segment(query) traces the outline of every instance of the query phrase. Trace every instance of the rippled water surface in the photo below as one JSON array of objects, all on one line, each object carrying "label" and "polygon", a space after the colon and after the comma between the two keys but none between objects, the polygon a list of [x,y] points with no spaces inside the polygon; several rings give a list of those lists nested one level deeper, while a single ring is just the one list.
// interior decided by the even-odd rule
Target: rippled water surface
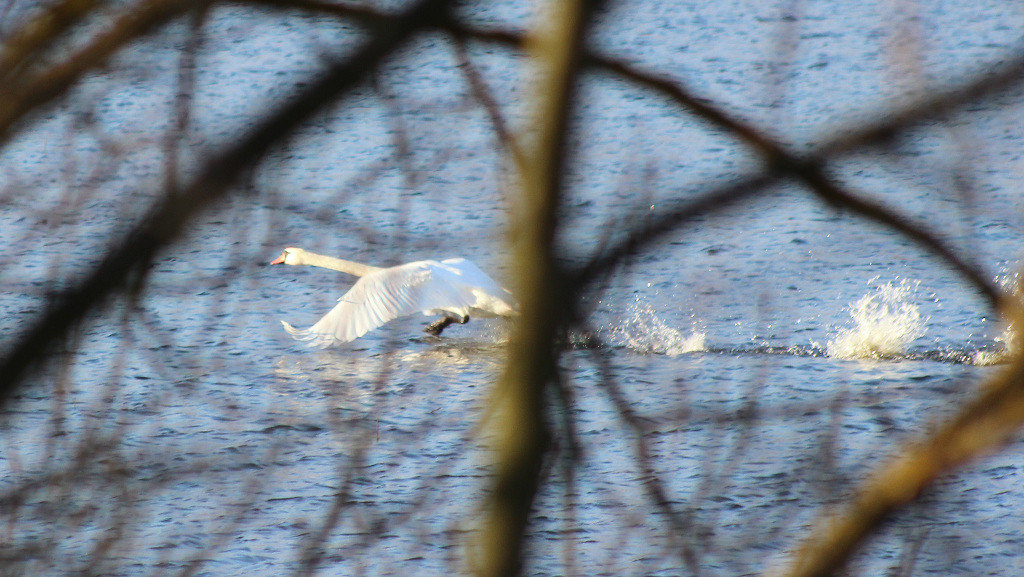
[{"label": "rippled water surface", "polygon": [[[464,572],[466,552],[489,472],[480,425],[509,331],[504,321],[476,319],[434,338],[421,333],[427,317],[404,318],[349,344],[316,351],[290,340],[278,321],[309,327],[352,282],[337,272],[265,265],[288,245],[379,265],[463,255],[510,286],[506,244],[509,176],[484,110],[471,97],[448,41],[427,35],[390,62],[383,74],[313,121],[238,186],[239,191],[160,257],[135,300],[119,300],[80,328],[70,352],[26,389],[4,416],[0,486],[9,495],[29,480],[53,474],[49,486],[7,501],[11,547],[44,549],[25,564],[38,571],[81,566],[113,526],[124,527],[97,572],[139,576],[191,568],[208,575],[283,575],[299,569],[305,546],[338,507],[319,567],[328,575]],[[601,347],[570,346],[562,362],[574,391],[573,417],[582,459],[570,483],[559,460],[552,463],[531,530],[530,575],[565,574],[565,560],[581,574],[685,574],[668,521],[651,503],[642,480],[655,473],[687,526],[685,539],[708,574],[755,574],[778,564],[824,506],[839,503],[865,473],[954,409],[1001,358],[1007,338],[993,311],[956,273],[896,234],[820,203],[796,185],[780,185],[743,208],[697,221],[631,261],[586,301]],[[924,87],[954,81],[964,69],[1000,58],[1021,42],[1022,11],[1005,3],[950,2],[899,8],[915,14],[893,19],[898,2],[742,3],[622,2],[601,17],[593,47],[679,81],[800,150]],[[111,238],[130,226],[167,180],[165,138],[173,113],[178,51],[188,34],[183,24],[145,40],[83,83],[0,152],[4,188],[0,216],[0,314],[13,341],[50,295],[93,266]],[[574,265],[599,248],[608,235],[685,197],[759,169],[755,156],[666,100],[609,75],[594,72],[582,90],[560,248]],[[990,277],[1014,278],[1022,247],[1020,97],[1011,93],[915,131],[881,155],[854,155],[829,169],[852,188],[924,222],[970,253]],[[361,35],[329,21],[233,7],[211,11],[198,57],[194,109],[176,177],[186,180],[210,153],[247,131],[264,110],[306,85],[327,56],[345,53]],[[1015,441],[1005,451],[940,480],[853,560],[867,574],[884,574],[901,565],[927,575],[1009,575],[1024,566],[1021,520],[1024,445]],[[520,61],[505,48],[474,42],[468,52],[511,123],[522,125],[528,91]],[[533,8],[502,3],[463,7],[474,23],[525,28]],[[608,391],[612,383],[645,427],[652,472],[638,462],[635,438]],[[84,480],[62,482],[70,463],[85,469]]]}]

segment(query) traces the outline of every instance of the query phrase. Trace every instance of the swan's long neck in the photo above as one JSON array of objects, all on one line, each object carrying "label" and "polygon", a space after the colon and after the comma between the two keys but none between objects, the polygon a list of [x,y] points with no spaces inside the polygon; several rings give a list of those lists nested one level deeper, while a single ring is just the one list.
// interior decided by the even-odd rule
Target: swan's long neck
[{"label": "swan's long neck", "polygon": [[382,268],[306,251],[301,254],[298,264],[315,266],[329,269],[350,274],[360,277],[382,269]]}]

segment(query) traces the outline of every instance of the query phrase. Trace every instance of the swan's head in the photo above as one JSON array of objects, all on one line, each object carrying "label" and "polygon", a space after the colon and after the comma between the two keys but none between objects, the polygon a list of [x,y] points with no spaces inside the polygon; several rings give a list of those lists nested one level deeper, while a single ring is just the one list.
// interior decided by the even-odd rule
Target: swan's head
[{"label": "swan's head", "polygon": [[279,264],[297,265],[302,264],[302,258],[305,253],[303,249],[293,247],[289,247],[284,249],[280,256],[268,263],[272,265]]}]

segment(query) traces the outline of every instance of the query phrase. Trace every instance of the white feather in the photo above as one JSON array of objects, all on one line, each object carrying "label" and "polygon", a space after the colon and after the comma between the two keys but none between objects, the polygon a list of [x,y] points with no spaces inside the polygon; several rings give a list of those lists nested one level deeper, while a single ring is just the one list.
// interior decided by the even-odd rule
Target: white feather
[{"label": "white feather", "polygon": [[[368,267],[371,272],[365,273],[338,302],[335,307],[308,329],[297,329],[282,320],[283,327],[295,338],[322,347],[338,342],[349,342],[394,319],[420,312],[430,315],[446,314],[455,318],[476,317],[510,317],[516,314],[511,294],[472,263],[462,258],[451,258],[439,262],[432,260],[417,261],[388,268]],[[315,264],[307,261],[290,262],[283,256],[277,261],[292,264]]]}]

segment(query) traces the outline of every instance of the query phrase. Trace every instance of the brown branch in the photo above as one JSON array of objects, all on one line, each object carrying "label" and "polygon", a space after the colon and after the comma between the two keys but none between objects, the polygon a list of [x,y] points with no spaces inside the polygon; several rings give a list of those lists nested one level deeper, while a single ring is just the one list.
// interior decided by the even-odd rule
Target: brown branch
[{"label": "brown branch", "polygon": [[100,66],[111,56],[128,43],[153,31],[160,25],[178,16],[193,7],[197,8],[206,5],[210,0],[148,0],[143,3],[131,6],[110,28],[94,37],[92,41],[59,63],[28,78],[19,79],[18,86],[0,94],[0,143],[7,140],[17,131],[15,124],[27,114],[61,95],[87,72]]},{"label": "brown branch", "polygon": [[562,480],[565,486],[562,492],[564,517],[563,532],[566,537],[563,543],[563,576],[574,577],[579,574],[576,561],[578,517],[577,512],[577,471],[583,459],[583,449],[576,421],[573,413],[576,408],[575,392],[571,383],[561,374],[554,383],[560,420],[558,449],[560,455]]},{"label": "brown branch", "polygon": [[495,468],[492,491],[485,501],[481,528],[477,536],[474,568],[479,575],[489,577],[511,577],[521,574],[526,531],[549,443],[545,393],[558,378],[556,338],[566,322],[562,302],[573,299],[561,292],[563,271],[559,268],[552,241],[557,230],[571,110],[586,27],[600,2],[583,0],[567,1],[553,0],[529,51],[539,70],[533,104],[534,138],[526,149],[527,161],[520,165],[520,194],[512,220],[512,246],[515,287],[522,314],[513,328],[507,363],[491,399],[493,415],[490,420]]},{"label": "brown branch", "polygon": [[980,270],[961,256],[938,236],[900,213],[856,195],[824,176],[820,168],[813,165],[803,165],[796,169],[778,168],[747,177],[739,182],[716,187],[698,194],[652,216],[644,224],[629,231],[624,238],[612,244],[602,253],[594,257],[573,276],[572,284],[580,287],[595,280],[598,276],[610,274],[613,267],[644,248],[659,242],[668,234],[677,232],[693,219],[722,213],[741,203],[752,200],[780,182],[795,170],[812,185],[811,191],[834,206],[845,208],[903,234],[943,260],[981,293],[993,308],[999,308],[1005,297],[1004,292]]},{"label": "brown branch", "polygon": [[374,429],[365,428],[354,451],[350,454],[346,466],[340,469],[344,472],[340,486],[331,497],[331,504],[318,527],[303,540],[299,557],[299,565],[294,575],[306,577],[315,575],[326,554],[325,548],[331,534],[342,520],[342,514],[353,504],[352,495],[358,472],[366,463],[366,456],[372,444]]},{"label": "brown branch", "polygon": [[[1024,46],[1009,52],[1006,57],[995,60],[998,64],[968,77],[961,83],[928,91],[929,96],[905,104],[898,108],[878,113],[874,122],[860,122],[848,128],[829,129],[826,134],[837,134],[816,147],[817,153],[806,156],[807,162],[815,163],[874,146],[884,145],[899,133],[913,128],[923,122],[951,113],[966,104],[998,96],[1019,85],[1024,78]],[[675,101],[692,113],[738,137],[762,153],[770,162],[775,156],[777,146],[759,131],[706,102],[675,80],[639,69],[620,59],[588,51],[584,56],[583,63],[594,69],[611,73],[636,84],[653,90]],[[455,35],[522,50],[526,43],[526,34],[519,31],[475,27],[455,20],[450,20],[443,26]]]},{"label": "brown branch", "polygon": [[918,126],[923,122],[955,112],[966,104],[974,104],[1003,95],[1009,90],[1019,86],[1024,79],[1024,47],[1017,47],[986,70],[975,73],[959,83],[925,91],[928,95],[898,108],[876,114],[874,121],[858,123],[847,129],[839,128],[833,131],[837,136],[822,143],[816,149],[818,158],[833,158],[869,147],[887,144],[900,133]]},{"label": "brown branch", "polygon": [[500,142],[508,151],[512,157],[515,166],[519,171],[525,161],[525,157],[514,133],[509,127],[502,114],[498,105],[480,74],[469,58],[466,48],[465,39],[457,34],[453,34],[453,42],[457,59],[473,95],[487,113]]},{"label": "brown branch", "polygon": [[915,223],[898,211],[878,203],[872,202],[825,176],[823,170],[813,165],[806,165],[789,172],[808,185],[817,196],[835,206],[847,209],[864,218],[887,227],[903,235],[942,260],[953,270],[959,274],[979,291],[993,309],[999,309],[1007,295],[992,279],[948,244],[938,235],[921,225]]},{"label": "brown branch", "polygon": [[[764,157],[769,169],[766,175],[752,177],[747,182],[729,186],[734,190],[743,190],[743,198],[759,194],[763,182],[774,182],[784,175],[801,181],[826,202],[849,209],[862,217],[876,222],[906,236],[943,260],[975,287],[995,309],[1005,295],[988,277],[935,234],[894,209],[868,201],[823,176],[823,166],[840,156],[866,147],[884,145],[896,135],[925,121],[951,112],[967,103],[994,97],[1019,84],[1024,78],[1024,57],[1018,56],[987,72],[979,74],[952,88],[930,92],[932,96],[908,104],[896,110],[879,113],[877,121],[849,129],[835,129],[828,132],[841,135],[819,145],[812,153],[802,156],[794,155],[761,131],[701,99],[674,80],[638,69],[619,59],[587,51],[582,56],[583,64],[605,71],[662,94],[694,114],[740,139]],[[714,210],[735,204],[740,199],[728,200],[717,190],[697,202],[685,201],[627,239],[614,249],[599,256],[577,278],[587,280],[599,269],[603,269],[627,254],[659,240],[663,234],[675,230],[683,221],[699,214],[693,209],[711,198],[716,198]],[[526,34],[516,31],[474,27],[450,18],[443,26],[455,37],[458,46],[465,37],[521,49],[526,46]],[[378,22],[384,15],[370,9],[349,12],[349,8],[340,9],[316,0],[257,0],[268,3],[355,18],[368,23]],[[500,136],[501,124],[495,123]],[[1011,53],[1022,54],[1023,49]]]},{"label": "brown branch", "polygon": [[[867,200],[824,175],[824,166],[835,157],[859,148],[885,143],[896,133],[982,97],[990,97],[1021,81],[1024,76],[1024,59],[1017,59],[998,69],[930,99],[910,104],[895,112],[881,115],[882,121],[854,131],[838,131],[846,135],[825,143],[809,155],[799,156],[789,152],[780,144],[752,125],[735,118],[692,93],[679,82],[638,69],[621,60],[590,52],[582,55],[583,63],[662,94],[692,113],[740,139],[763,157],[768,167],[765,175],[751,177],[745,182],[710,192],[695,201],[687,200],[636,229],[617,245],[597,256],[575,277],[577,283],[589,282],[597,273],[605,273],[624,257],[660,240],[665,234],[675,231],[691,218],[726,208],[763,192],[763,186],[785,177],[795,178],[821,199],[902,234],[944,261],[980,292],[993,308],[997,308],[1005,295],[990,278],[936,234],[896,210]],[[525,34],[512,31],[478,29],[450,19],[444,25],[453,36],[459,56],[465,62],[463,38],[468,37],[519,48],[525,45]],[[466,71],[471,86],[489,113],[500,139],[507,144],[517,162],[520,158],[510,133],[471,71]],[[383,16],[369,9],[356,15],[338,11],[311,0],[261,0],[268,3],[358,18],[372,23]],[[726,190],[740,195],[735,198],[727,198]]]},{"label": "brown branch", "polygon": [[[103,0],[64,0],[47,9],[20,28],[3,43],[3,47],[0,51],[0,78],[9,87],[16,80],[15,76],[33,61],[38,61],[41,57],[41,52],[57,44],[56,40],[61,34],[80,22],[97,8],[105,3]],[[13,2],[6,5],[5,10],[10,7]]]},{"label": "brown branch", "polygon": [[195,89],[195,74],[196,58],[203,40],[203,28],[209,13],[208,6],[194,10],[192,15],[184,46],[179,57],[174,102],[174,118],[164,141],[165,190],[171,191],[179,189],[178,178],[180,149],[190,129],[193,113],[192,108]]},{"label": "brown branch", "polygon": [[668,491],[653,464],[654,460],[647,439],[649,431],[643,419],[633,410],[614,377],[614,373],[606,353],[607,348],[595,335],[593,331],[588,328],[584,331],[591,336],[591,356],[600,376],[599,384],[608,396],[622,420],[632,431],[635,437],[634,448],[635,458],[641,477],[641,484],[649,500],[665,517],[671,527],[676,553],[692,574],[698,575],[700,571],[698,554],[689,537],[693,532],[692,523],[672,507]]},{"label": "brown branch", "polygon": [[[193,9],[205,9],[217,0],[146,0],[128,7],[112,26],[96,36],[85,46],[52,66],[26,78],[19,78],[16,84],[8,83],[7,90],[0,93],[0,142],[10,138],[17,130],[16,123],[27,114],[61,95],[86,73],[104,64],[111,56],[130,42],[152,32],[161,25]],[[97,0],[66,0],[62,5],[41,17],[36,23],[7,43],[0,57],[0,77],[24,66],[24,61],[32,57],[45,45],[55,43],[55,38],[72,24],[92,11]],[[261,4],[281,9],[300,9],[357,21],[385,34],[388,26],[399,16],[367,8],[322,2],[315,0],[234,0],[234,3],[246,5]],[[438,16],[424,26],[436,26],[444,20]]]},{"label": "brown branch", "polygon": [[[675,231],[689,219],[728,207],[762,192],[764,187],[784,177],[792,177],[806,185],[810,191],[829,204],[846,209],[904,235],[944,261],[969,282],[987,299],[993,308],[998,308],[1005,295],[992,280],[950,246],[939,236],[894,209],[867,200],[825,176],[824,167],[839,152],[852,150],[847,141],[863,146],[880,144],[890,139],[893,131],[904,130],[932,115],[944,113],[964,103],[967,94],[974,98],[991,95],[1024,78],[1024,60],[1004,68],[992,77],[984,76],[921,104],[921,111],[913,103],[891,116],[896,120],[869,126],[862,131],[828,142],[804,156],[794,155],[756,129],[700,101],[681,85],[663,78],[640,72],[620,62],[600,58],[600,66],[660,92],[696,114],[733,134],[762,154],[768,165],[765,175],[749,177],[746,181],[710,192],[694,201],[682,201],[675,208],[654,217],[647,225],[636,228],[607,252],[594,258],[578,275],[578,282],[585,282],[643,246],[656,242],[666,233]],[[735,198],[726,198],[729,191],[739,195]]]},{"label": "brown branch", "polygon": [[[791,153],[761,131],[699,98],[676,81],[637,69],[621,60],[588,52],[583,61],[594,68],[608,72],[664,95],[695,115],[737,137],[764,157],[768,168],[765,175],[750,177],[747,181],[708,193],[696,201],[685,201],[635,231],[610,250],[596,257],[577,277],[578,282],[590,281],[597,272],[605,271],[626,256],[674,231],[687,220],[701,214],[698,207],[703,206],[709,212],[719,210],[761,193],[764,186],[786,176],[800,180],[815,194],[830,204],[844,208],[902,234],[944,261],[969,282],[997,309],[1005,295],[990,278],[960,255],[939,236],[894,209],[869,201],[824,176],[824,165],[839,156],[865,147],[884,144],[899,132],[907,130],[928,119],[948,113],[967,103],[995,96],[1024,80],[1024,58],[1018,57],[990,72],[973,77],[960,85],[879,116],[880,121],[852,130],[838,130],[840,136],[821,145],[808,155],[800,156]],[[523,44],[524,36],[517,32],[473,29],[451,21],[448,25],[453,34],[517,47]],[[737,199],[726,199],[726,190],[741,194]]]},{"label": "brown branch", "polygon": [[766,189],[779,183],[782,178],[781,174],[769,172],[749,176],[737,182],[715,187],[678,202],[669,208],[648,216],[642,226],[632,229],[620,241],[609,243],[608,247],[573,275],[570,284],[581,288],[596,281],[599,277],[610,274],[613,268],[648,246],[660,241],[669,234],[678,231],[681,226],[698,217],[719,214],[759,195]]},{"label": "brown branch", "polygon": [[804,577],[833,575],[841,568],[863,541],[894,513],[917,498],[936,478],[962,467],[967,463],[993,451],[1017,437],[1024,422],[1024,355],[1018,355],[1014,362],[989,379],[979,397],[966,405],[957,415],[926,438],[896,453],[897,457],[877,470],[864,481],[845,509],[834,515],[821,519],[805,541],[793,554],[792,567],[771,574]]},{"label": "brown branch", "polygon": [[353,5],[337,2],[317,0],[226,0],[230,2],[245,6],[254,5],[261,5],[276,9],[308,12],[343,19],[347,21],[352,20],[362,25],[373,28],[387,27],[396,15],[366,6]]},{"label": "brown branch", "polygon": [[272,146],[317,112],[362,82],[381,61],[415,33],[440,21],[448,0],[422,0],[392,20],[392,25],[382,29],[349,58],[331,66],[294,97],[269,114],[246,136],[209,160],[189,186],[177,194],[170,194],[153,206],[145,217],[109,251],[102,261],[70,288],[55,296],[42,314],[0,359],[0,403],[11,396],[29,369],[41,360],[87,312],[101,306],[115,293],[123,290],[130,278],[143,273],[161,250],[176,240],[183,230],[196,215],[227,195],[228,189],[244,171],[255,165]]},{"label": "brown branch", "polygon": [[707,121],[739,139],[751,147],[764,158],[769,166],[788,156],[780,146],[762,132],[751,125],[731,116],[724,111],[692,93],[682,84],[669,78],[641,70],[619,59],[591,53],[585,62],[592,68],[609,73],[661,94],[678,104],[694,115]]}]

